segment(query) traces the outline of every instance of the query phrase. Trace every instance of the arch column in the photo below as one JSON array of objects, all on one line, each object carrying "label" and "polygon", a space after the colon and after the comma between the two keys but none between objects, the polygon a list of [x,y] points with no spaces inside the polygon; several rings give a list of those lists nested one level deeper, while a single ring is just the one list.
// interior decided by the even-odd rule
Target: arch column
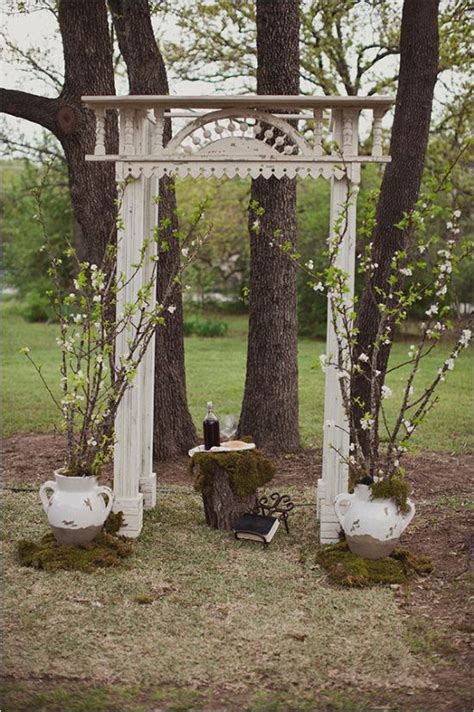
[{"label": "arch column", "polygon": [[[334,366],[330,365],[326,367],[324,412],[324,423],[322,477],[318,480],[317,495],[317,516],[320,521],[320,540],[322,544],[334,543],[339,540],[340,525],[335,512],[334,505],[335,497],[340,493],[347,491],[348,481],[348,465],[341,459],[349,456],[350,437],[348,424],[342,402],[338,372]],[[332,117],[333,139],[341,149],[342,154],[348,157],[349,174],[339,178],[331,177],[330,230],[330,238],[335,237],[335,225],[349,198],[347,210],[347,227],[336,257],[336,266],[346,273],[348,290],[346,297],[348,302],[352,302],[354,295],[357,200],[360,178],[360,165],[355,162],[350,162],[349,156],[357,156],[358,146],[358,120],[359,112],[355,110],[333,110]],[[333,361],[337,356],[338,345],[333,325],[330,300],[328,299],[326,353]]]},{"label": "arch column", "polygon": [[[115,424],[116,443],[114,453],[114,512],[123,511],[125,525],[118,533],[134,539],[141,533],[143,521],[143,509],[156,506],[156,476],[153,472],[153,414],[155,341],[153,337],[139,366],[132,386],[126,391],[118,409]],[[143,267],[136,271],[132,266],[140,261],[140,252],[145,240],[151,237],[153,229],[157,222],[157,207],[152,199],[158,188],[157,178],[140,175],[125,187],[121,209],[123,229],[118,235],[117,254],[117,274],[125,274],[129,283],[119,294],[117,309],[118,314],[127,302],[134,302],[139,289],[150,280],[153,267],[150,258],[156,250],[156,244],[152,241],[148,248]],[[120,132],[121,144],[136,155],[150,153],[153,127],[143,111],[130,111],[121,124]],[[131,332],[127,330],[116,337],[116,358],[127,352],[127,341]],[[125,177],[125,164],[120,162],[117,166],[117,181],[123,181]],[[153,291],[152,299],[154,304],[155,295]]]}]

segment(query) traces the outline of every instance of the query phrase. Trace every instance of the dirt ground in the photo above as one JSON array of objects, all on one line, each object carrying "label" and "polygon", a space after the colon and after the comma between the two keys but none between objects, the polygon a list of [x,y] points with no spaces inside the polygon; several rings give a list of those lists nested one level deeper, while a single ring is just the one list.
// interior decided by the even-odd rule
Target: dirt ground
[{"label": "dirt ground", "polygon": [[[472,531],[474,489],[472,475],[474,471],[474,456],[433,453],[406,457],[405,465],[413,490],[412,496],[418,513],[404,536],[403,544],[418,553],[430,556],[435,568],[431,575],[395,589],[398,604],[413,638],[413,653],[423,655],[430,676],[438,681],[434,690],[411,694],[411,690],[401,690],[394,696],[398,706],[382,709],[465,712],[472,709],[470,678],[472,660],[470,644],[472,591],[469,584],[472,580],[470,539]],[[61,465],[61,438],[52,434],[21,434],[10,437],[2,443],[3,487],[27,488],[34,487],[52,476],[53,470]],[[283,491],[286,486],[302,487],[316,485],[321,469],[321,452],[314,450],[305,450],[298,453],[272,458],[277,471],[273,484],[276,490]],[[160,484],[191,484],[188,468],[188,458],[184,457],[165,463],[157,463],[156,469]],[[384,700],[373,700],[376,705],[382,705]]]}]

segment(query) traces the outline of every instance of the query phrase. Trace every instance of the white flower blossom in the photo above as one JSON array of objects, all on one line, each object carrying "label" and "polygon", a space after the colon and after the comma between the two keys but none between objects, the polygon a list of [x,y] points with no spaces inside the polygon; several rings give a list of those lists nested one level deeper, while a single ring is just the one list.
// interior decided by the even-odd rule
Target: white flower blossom
[{"label": "white flower blossom", "polygon": [[314,263],[312,259],[311,259],[307,261],[305,265],[306,268],[311,271],[314,269]]},{"label": "white flower blossom", "polygon": [[174,313],[176,310],[176,306],[172,305],[170,305],[167,310],[168,310],[169,313],[174,314]]},{"label": "white flower blossom", "polygon": [[385,385],[382,385],[381,391],[381,395],[382,399],[385,399],[390,398],[393,394],[393,392],[391,388]]},{"label": "white flower blossom", "polygon": [[448,370],[453,370],[455,365],[455,361],[454,358],[450,358],[445,361],[445,366],[446,366]]},{"label": "white flower blossom", "polygon": [[446,228],[449,230],[451,230],[453,227],[453,223],[450,221],[449,220],[446,224]]},{"label": "white flower blossom", "polygon": [[374,419],[364,417],[366,418],[361,419],[360,422],[360,426],[362,430],[368,430],[372,427],[374,423]]},{"label": "white flower blossom", "polygon": [[328,356],[325,354],[323,354],[319,356],[319,360],[321,369],[323,372],[326,372],[328,365]]},{"label": "white flower blossom", "polygon": [[405,268],[400,268],[399,271],[402,275],[407,276],[412,276],[413,272],[411,268],[407,267]]},{"label": "white flower blossom", "polygon": [[429,307],[429,309],[424,313],[428,316],[433,316],[433,315],[438,313],[438,306],[435,304],[434,304]]},{"label": "white flower blossom", "polygon": [[319,282],[313,286],[313,290],[317,292],[320,291],[324,291],[324,285],[321,283],[323,282]]},{"label": "white flower blossom", "polygon": [[420,245],[419,244],[418,249],[421,255],[422,254],[426,251],[426,245]]},{"label": "white flower blossom", "polygon": [[183,257],[187,258],[189,253],[189,249],[187,248],[182,248],[181,253],[183,256]]},{"label": "white flower blossom", "polygon": [[459,219],[461,216],[461,211],[458,209],[453,212],[453,217],[457,219]]},{"label": "white flower blossom", "polygon": [[369,362],[369,356],[366,354],[365,353],[361,353],[357,359],[365,363]]},{"label": "white flower blossom", "polygon": [[469,329],[464,329],[461,336],[459,340],[460,345],[465,348],[468,346],[472,336],[472,331]]},{"label": "white flower blossom", "polygon": [[407,431],[407,433],[410,433],[414,431],[415,427],[409,420],[405,419],[403,421],[403,425],[404,425]]}]

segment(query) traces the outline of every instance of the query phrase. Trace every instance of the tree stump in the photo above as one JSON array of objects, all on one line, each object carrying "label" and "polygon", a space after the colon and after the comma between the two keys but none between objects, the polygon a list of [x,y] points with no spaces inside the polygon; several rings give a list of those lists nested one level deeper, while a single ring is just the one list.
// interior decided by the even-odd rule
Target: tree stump
[{"label": "tree stump", "polygon": [[230,485],[228,472],[227,474],[224,469],[219,472],[215,472],[211,486],[202,492],[203,503],[206,522],[211,528],[229,530],[242,514],[251,510],[257,505],[257,492],[255,491],[245,496],[239,496],[234,493]]},{"label": "tree stump", "polygon": [[195,487],[202,495],[205,516],[207,525],[216,529],[230,530],[239,517],[253,509],[257,504],[257,487],[271,480],[274,474],[274,468],[270,461],[258,450],[247,450],[249,451],[222,453],[201,452],[194,455],[191,461],[191,471],[196,473]]}]

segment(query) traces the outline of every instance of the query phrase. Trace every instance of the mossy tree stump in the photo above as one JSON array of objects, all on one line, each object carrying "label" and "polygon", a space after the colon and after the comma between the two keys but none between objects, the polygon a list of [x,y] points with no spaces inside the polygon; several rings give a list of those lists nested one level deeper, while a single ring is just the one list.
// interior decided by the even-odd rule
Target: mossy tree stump
[{"label": "mossy tree stump", "polygon": [[196,475],[195,484],[195,489],[202,494],[206,522],[211,528],[229,530],[241,515],[253,509],[257,504],[257,488],[270,481],[274,475],[274,468],[270,461],[258,450],[245,450],[247,451],[221,453],[201,452],[195,454],[192,458],[190,466],[191,472]]}]

